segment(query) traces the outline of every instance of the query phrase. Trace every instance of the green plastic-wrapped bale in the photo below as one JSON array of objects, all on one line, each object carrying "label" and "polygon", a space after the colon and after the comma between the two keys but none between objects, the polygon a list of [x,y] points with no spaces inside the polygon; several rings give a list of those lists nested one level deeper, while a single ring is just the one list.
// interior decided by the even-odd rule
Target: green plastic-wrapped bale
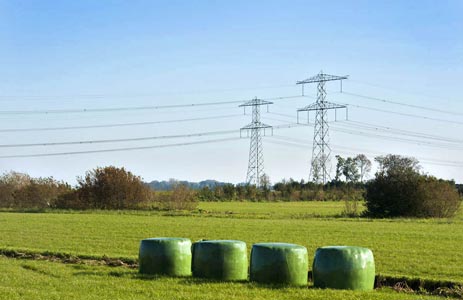
[{"label": "green plastic-wrapped bale", "polygon": [[191,276],[191,260],[192,256],[191,251],[191,241],[186,238],[149,238],[141,241],[139,251],[139,272],[143,274],[156,274],[174,276]]},{"label": "green plastic-wrapped bale", "polygon": [[370,249],[360,247],[344,246],[329,246],[316,249],[313,265],[313,278],[315,287],[324,288],[344,289],[355,290],[371,290],[374,288],[375,274],[375,266],[373,254]]},{"label": "green plastic-wrapped bale", "polygon": [[233,240],[206,240],[194,243],[192,249],[193,254],[192,265],[192,272],[194,277],[205,278],[217,280],[232,281],[240,281],[247,280],[248,274],[247,246],[245,242]]},{"label": "green plastic-wrapped bale", "polygon": [[283,243],[259,243],[252,246],[251,256],[250,279],[256,282],[270,284],[278,284],[294,286],[306,286],[308,281],[308,256],[306,248],[299,245]]}]

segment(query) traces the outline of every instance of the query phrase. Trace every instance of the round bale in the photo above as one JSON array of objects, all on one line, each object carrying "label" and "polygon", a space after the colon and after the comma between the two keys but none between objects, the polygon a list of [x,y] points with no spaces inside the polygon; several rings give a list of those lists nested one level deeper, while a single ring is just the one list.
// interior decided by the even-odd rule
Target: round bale
[{"label": "round bale", "polygon": [[251,256],[250,279],[256,282],[270,284],[278,284],[294,286],[306,286],[308,279],[308,256],[306,248],[299,245],[283,243],[259,243],[252,246]]},{"label": "round bale", "polygon": [[371,290],[374,288],[375,274],[375,266],[373,254],[371,250],[366,248],[349,246],[329,246],[318,248],[316,251],[313,263],[313,278],[315,287],[324,288],[359,290]]},{"label": "round bale", "polygon": [[242,281],[247,280],[248,274],[247,246],[245,242],[234,240],[205,240],[194,243],[192,249],[193,254],[192,267],[192,272],[194,277],[204,278],[227,281]]},{"label": "round bale", "polygon": [[141,241],[139,251],[139,272],[143,274],[156,274],[174,276],[191,276],[191,241],[186,238],[163,238],[149,238]]}]

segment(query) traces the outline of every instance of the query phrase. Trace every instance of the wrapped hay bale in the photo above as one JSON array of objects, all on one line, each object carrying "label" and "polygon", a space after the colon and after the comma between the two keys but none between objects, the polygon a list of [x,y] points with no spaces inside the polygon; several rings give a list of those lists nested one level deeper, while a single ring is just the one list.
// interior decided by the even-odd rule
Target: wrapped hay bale
[{"label": "wrapped hay bale", "polygon": [[313,272],[314,286],[321,288],[347,289],[354,290],[371,290],[374,288],[375,274],[375,266],[373,254],[370,249],[360,247],[344,246],[329,246],[316,249],[313,265]]},{"label": "wrapped hay bale", "polygon": [[186,238],[149,238],[141,241],[139,251],[139,272],[143,274],[156,274],[174,276],[191,276],[191,241]]},{"label": "wrapped hay bale", "polygon": [[247,280],[248,274],[247,248],[245,243],[241,241],[231,240],[207,240],[194,243],[192,249],[193,256],[192,263],[192,272],[194,277],[228,281],[240,281]]},{"label": "wrapped hay bale", "polygon": [[308,279],[308,257],[306,248],[299,245],[283,243],[261,243],[254,244],[251,253],[250,279],[255,282],[271,284],[279,284],[295,286],[306,286]]}]

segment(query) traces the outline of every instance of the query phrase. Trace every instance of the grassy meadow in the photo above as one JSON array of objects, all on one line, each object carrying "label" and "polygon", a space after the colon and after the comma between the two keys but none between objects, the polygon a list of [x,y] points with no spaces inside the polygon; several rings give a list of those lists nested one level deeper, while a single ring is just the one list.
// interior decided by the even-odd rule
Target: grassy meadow
[{"label": "grassy meadow", "polygon": [[0,299],[16,300],[31,299],[37,300],[80,299],[201,299],[282,299],[345,299],[388,299],[392,300],[441,299],[440,297],[435,297],[401,293],[385,288],[369,292],[361,292],[299,288],[278,288],[250,283],[221,283],[189,278],[146,277],[138,275],[137,271],[132,269],[101,266],[74,265],[40,261],[30,261],[0,258]]},{"label": "grassy meadow", "polygon": [[[0,248],[41,252],[47,251],[84,256],[137,258],[140,239],[149,237],[170,236],[188,237],[193,241],[201,239],[234,239],[246,241],[249,252],[253,243],[262,242],[286,242],[304,245],[308,248],[310,264],[316,247],[330,245],[353,245],[367,247],[373,250],[376,262],[376,273],[384,275],[416,277],[427,279],[449,280],[463,283],[463,253],[460,248],[463,237],[463,213],[452,219],[415,219],[374,220],[362,218],[339,218],[344,208],[344,202],[282,202],[270,203],[228,202],[222,203],[200,203],[199,209],[190,213],[111,211],[23,213],[0,212]],[[119,267],[76,265],[42,261],[29,261],[0,257],[0,299],[58,299],[62,298],[141,299],[147,298],[178,299],[324,299],[418,299],[424,296],[399,293],[386,289],[365,293],[292,288],[278,289],[243,283],[212,283],[193,279],[147,278],[138,276],[136,270]]]}]

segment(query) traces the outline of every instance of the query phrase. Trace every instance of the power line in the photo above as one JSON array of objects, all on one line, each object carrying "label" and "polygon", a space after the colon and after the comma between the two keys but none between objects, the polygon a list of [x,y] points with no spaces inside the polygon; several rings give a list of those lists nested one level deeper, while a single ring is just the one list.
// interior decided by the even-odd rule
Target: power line
[{"label": "power line", "polygon": [[392,133],[400,135],[410,136],[414,137],[430,139],[435,140],[439,140],[447,142],[456,143],[463,143],[463,139],[456,139],[435,135],[428,134],[419,132],[411,131],[383,126],[378,125],[364,122],[354,121],[349,120],[347,121],[342,121],[337,124],[342,125],[346,125],[350,126],[357,127],[373,131],[378,131]]},{"label": "power line", "polygon": [[[242,103],[247,100],[232,100],[230,101],[206,102],[198,103],[182,104],[151,106],[126,107],[104,108],[97,108],[69,109],[62,109],[40,110],[18,110],[0,111],[0,115],[20,115],[43,114],[57,114],[80,113],[91,113],[110,112],[129,111],[152,110],[193,107],[209,106]],[[304,96],[297,95],[295,96],[287,96],[268,98],[261,100],[279,100],[297,98]]]},{"label": "power line", "polygon": [[93,144],[110,143],[126,142],[141,141],[162,139],[172,139],[183,138],[198,137],[214,135],[221,135],[225,134],[238,133],[238,130],[230,130],[226,131],[222,131],[204,132],[189,134],[173,135],[159,136],[143,137],[133,138],[117,139],[95,140],[78,141],[60,142],[37,143],[11,144],[0,144],[0,148],[30,147],[41,146],[50,146],[73,145]]},{"label": "power line", "polygon": [[[309,140],[304,140],[295,138],[291,138],[282,136],[275,135],[271,137],[277,139],[278,139],[283,141],[267,141],[271,143],[297,147],[305,149],[307,145],[311,145]],[[375,156],[382,155],[386,155],[389,153],[384,152],[354,148],[336,145],[332,145],[334,149],[341,149],[352,150],[351,152],[343,152],[348,154],[360,154],[358,153],[369,154]],[[458,166],[463,166],[463,161],[455,161],[437,160],[433,158],[417,157],[421,161],[429,164],[433,164],[451,166],[460,167]],[[344,151],[337,151],[338,152],[342,152]]]},{"label": "power line", "polygon": [[[445,143],[439,143],[400,137],[391,136],[387,135],[383,135],[376,133],[372,133],[361,131],[344,128],[332,127],[335,132],[347,133],[348,134],[369,137],[381,139],[397,141],[402,142],[420,145],[440,148],[452,150],[458,150],[463,148],[457,145]],[[446,142],[458,143],[462,143],[463,141],[459,140],[450,140]],[[295,126],[291,126],[293,127],[308,126],[312,126],[309,124],[298,124]],[[423,138],[434,139],[434,136],[430,137],[420,137]],[[344,123],[335,123],[340,125]],[[275,129],[278,129],[278,126],[275,126]]]},{"label": "power line", "polygon": [[423,97],[429,98],[432,99],[437,99],[442,100],[448,102],[455,102],[448,99],[442,98],[438,96],[430,95],[404,90],[381,85],[374,83],[350,79],[349,82],[352,83],[357,83],[363,85],[374,87],[385,90],[388,90],[401,93]]},{"label": "power line", "polygon": [[458,150],[463,149],[463,147],[456,147],[453,145],[446,144],[440,143],[436,143],[425,141],[416,140],[398,137],[381,135],[376,133],[374,134],[366,132],[351,130],[342,128],[338,128],[334,127],[333,130],[339,132],[345,133],[353,135],[357,135],[376,138],[395,141],[410,143],[425,146],[441,148],[453,150]]},{"label": "power line", "polygon": [[428,120],[433,121],[448,123],[452,124],[463,125],[463,122],[449,120],[430,117],[420,115],[405,113],[381,109],[365,106],[347,103],[344,104],[350,107],[354,107],[374,111],[392,114],[415,118]]},{"label": "power line", "polygon": [[424,110],[441,113],[449,114],[459,116],[463,116],[463,113],[459,113],[454,111],[450,111],[434,108],[423,106],[410,104],[397,101],[380,98],[364,95],[343,91],[342,94],[344,94],[369,100],[370,100],[378,102],[392,104],[402,106]]},{"label": "power line", "polygon": [[[196,137],[227,134],[237,133],[240,131],[234,130],[227,130],[225,131],[219,131],[205,132],[186,134],[177,135],[155,136],[146,137],[130,138],[116,139],[94,140],[75,141],[59,142],[47,142],[33,143],[11,144],[0,144],[0,148],[28,147],[43,146],[51,146],[74,145],[96,144],[107,143],[128,142],[149,140],[166,139],[187,138],[192,137]],[[286,123],[288,124],[283,124],[273,127],[276,129],[283,129],[287,128],[300,127],[305,125],[293,123]],[[112,125],[108,125],[106,126],[132,125],[134,124],[114,124]],[[157,122],[146,122],[144,123],[138,123],[137,125],[141,124],[150,123],[159,123]],[[192,119],[185,119],[180,121],[186,121]],[[179,120],[173,120],[170,122],[175,122]],[[200,118],[201,120],[206,118]],[[56,129],[55,127],[50,129]],[[193,120],[198,120],[198,118]]]},{"label": "power line", "polygon": [[103,153],[110,152],[130,151],[137,150],[154,149],[159,148],[178,147],[183,146],[203,144],[224,142],[229,141],[238,140],[241,138],[237,137],[238,138],[230,138],[210,140],[192,142],[182,143],[168,144],[151,146],[131,147],[121,148],[105,149],[99,150],[77,151],[68,152],[48,153],[31,154],[17,155],[8,155],[0,156],[0,159],[21,158],[43,157],[54,156],[78,155],[85,154]]},{"label": "power line", "polygon": [[25,132],[48,131],[70,130],[81,129],[87,129],[106,128],[121,127],[140,126],[147,125],[162,124],[182,122],[196,121],[209,120],[229,118],[240,116],[243,114],[234,114],[232,115],[227,115],[208,117],[193,118],[183,119],[167,120],[159,121],[141,122],[125,123],[119,123],[96,125],[68,126],[58,127],[49,127],[27,128],[14,128],[0,129],[0,132]]},{"label": "power line", "polygon": [[176,95],[182,95],[203,94],[219,92],[239,91],[246,90],[250,90],[273,89],[289,87],[294,87],[294,84],[284,84],[280,85],[266,86],[245,87],[241,87],[222,89],[196,90],[180,92],[149,93],[141,94],[142,93],[118,94],[83,94],[47,95],[0,95],[0,101],[2,101],[10,99],[14,101],[23,100],[33,100],[38,99],[45,98],[45,101],[48,98],[56,98],[61,101],[66,100],[66,98],[71,98],[71,100],[82,99],[94,99],[111,98],[109,99],[118,98],[145,98],[157,96]]}]

